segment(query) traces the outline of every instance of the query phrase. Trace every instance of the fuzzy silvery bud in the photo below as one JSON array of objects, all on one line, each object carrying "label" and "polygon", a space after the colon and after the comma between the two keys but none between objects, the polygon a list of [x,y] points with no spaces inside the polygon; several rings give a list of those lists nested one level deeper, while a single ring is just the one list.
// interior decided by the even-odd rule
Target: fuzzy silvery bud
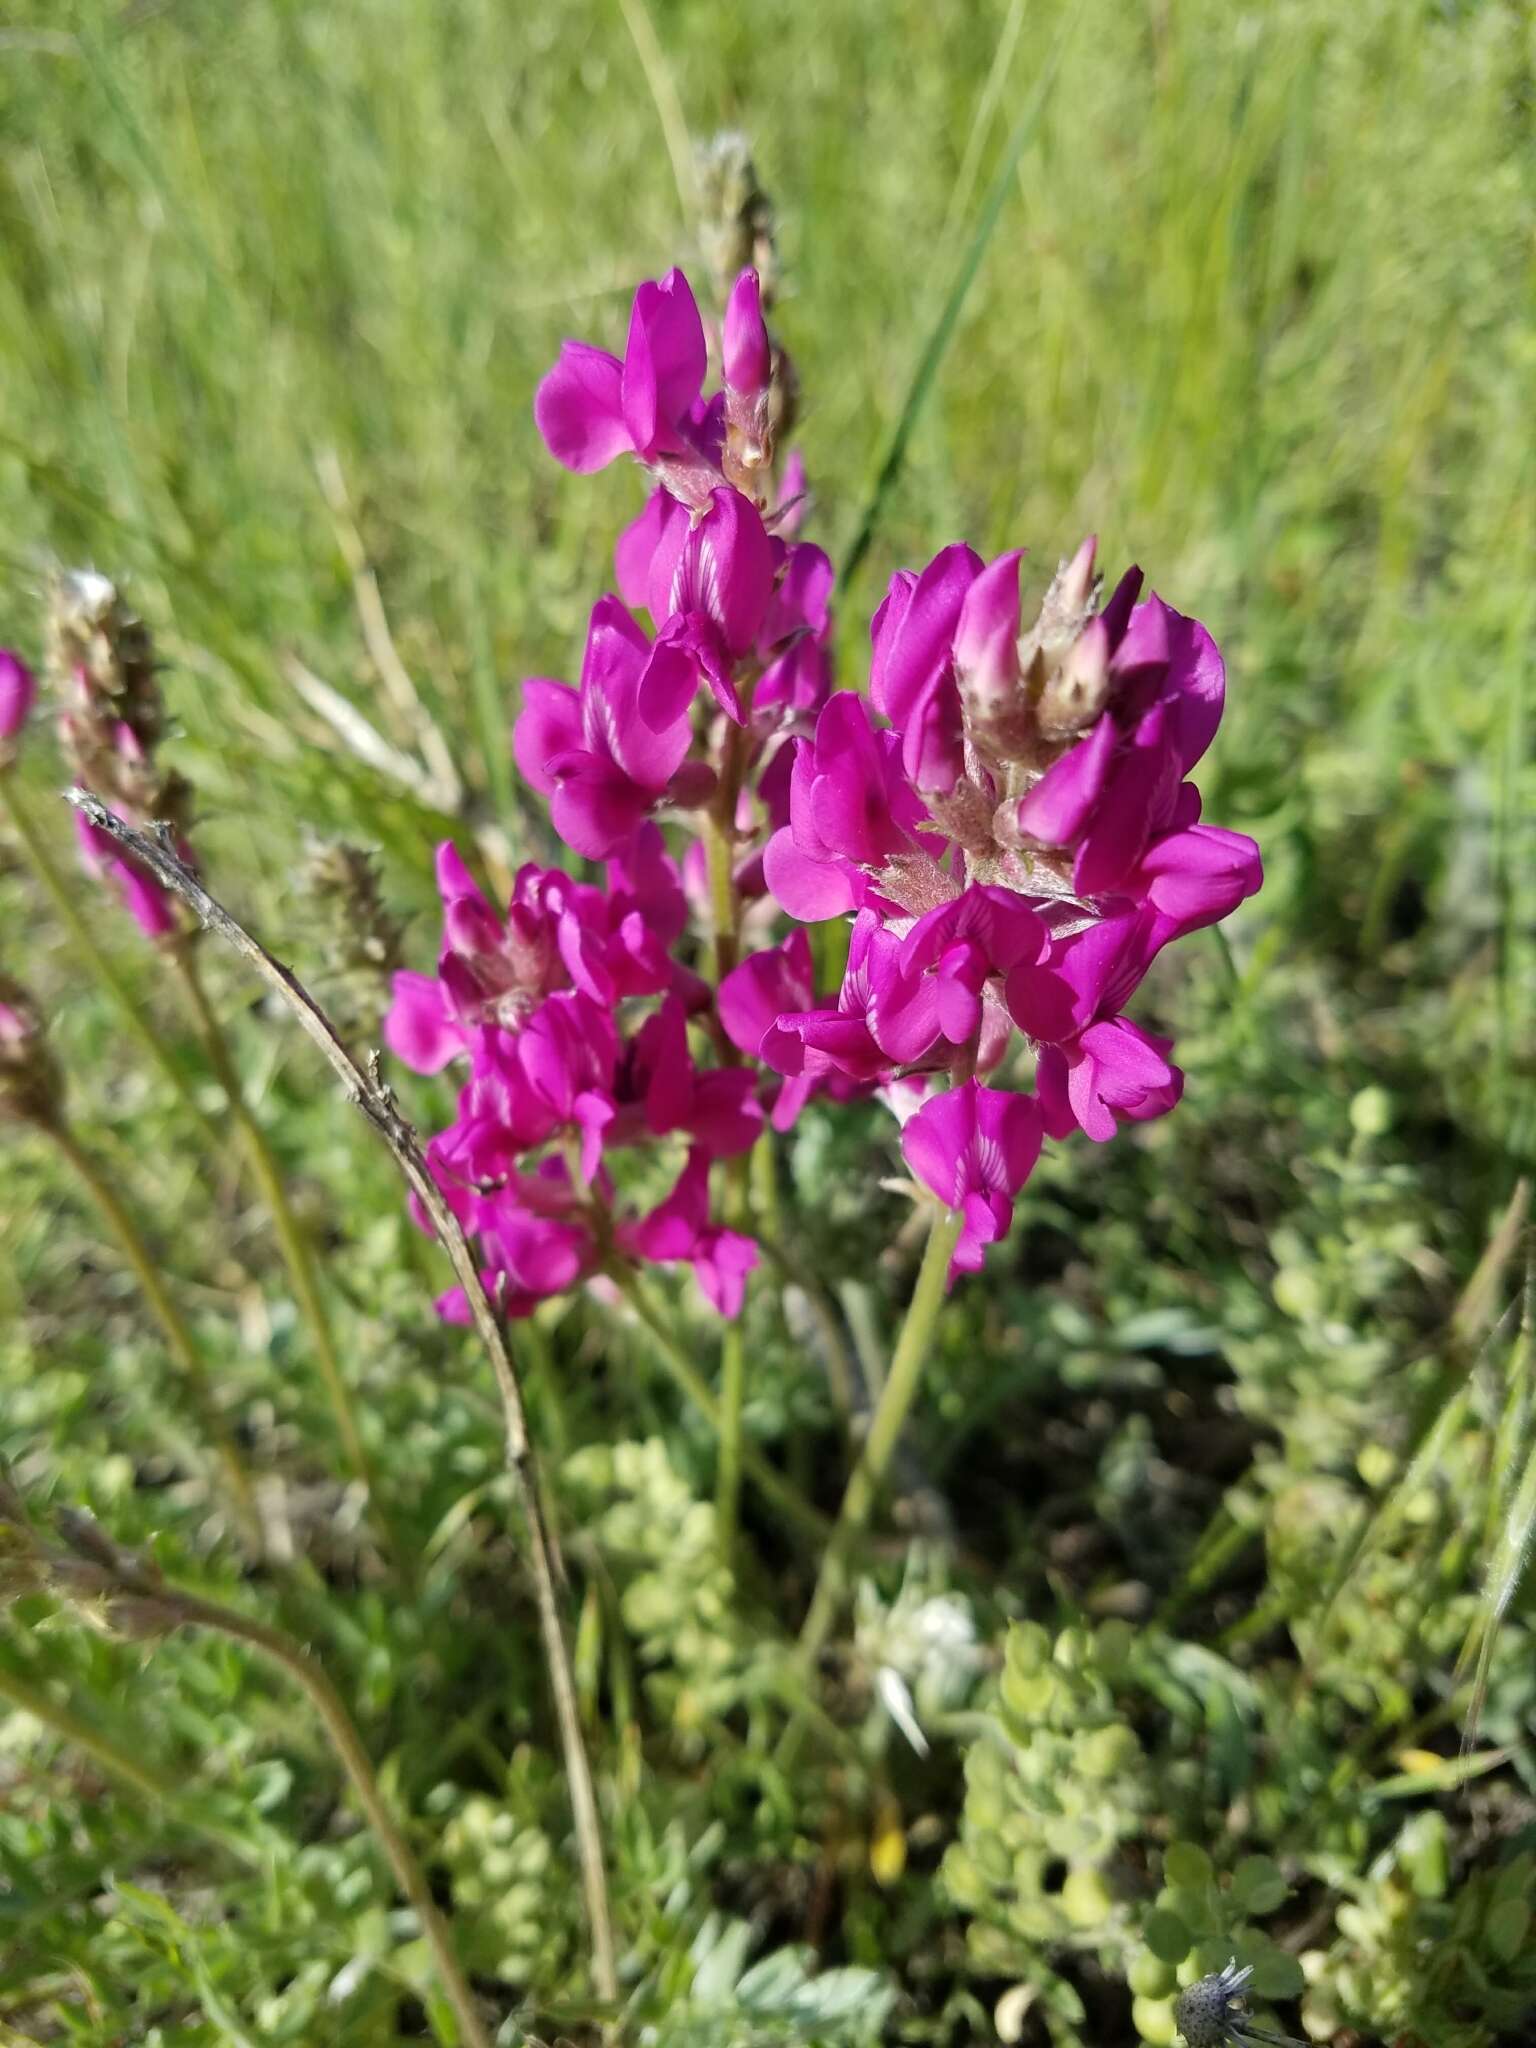
[{"label": "fuzzy silvery bud", "polygon": [[1072,738],[1087,730],[1103,710],[1110,694],[1109,637],[1103,617],[1091,618],[1066,653],[1059,668],[1044,682],[1037,710],[1040,733],[1050,741]]}]

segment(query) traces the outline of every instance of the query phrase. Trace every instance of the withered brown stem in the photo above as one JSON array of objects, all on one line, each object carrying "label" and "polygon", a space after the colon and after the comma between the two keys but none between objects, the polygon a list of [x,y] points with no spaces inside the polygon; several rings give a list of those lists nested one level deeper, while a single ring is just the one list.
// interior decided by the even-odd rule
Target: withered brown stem
[{"label": "withered brown stem", "polygon": [[430,1173],[415,1130],[380,1077],[375,1056],[365,1071],[315,1000],[290,969],[272,955],[210,892],[178,855],[169,834],[131,828],[92,793],[76,787],[67,798],[88,821],[131,853],[208,928],[238,952],[291,1011],[339,1078],[347,1094],[384,1142],[432,1225],[465,1296],[473,1325],[492,1367],[503,1409],[507,1460],[526,1520],[530,1565],[565,1762],[593,1954],[593,1987],[606,2003],[618,1999],[617,1971],[597,1799],[580,1723],[572,1664],[557,1592],[557,1562],[543,1506],[518,1372],[505,1332],[486,1293],[468,1239]]}]

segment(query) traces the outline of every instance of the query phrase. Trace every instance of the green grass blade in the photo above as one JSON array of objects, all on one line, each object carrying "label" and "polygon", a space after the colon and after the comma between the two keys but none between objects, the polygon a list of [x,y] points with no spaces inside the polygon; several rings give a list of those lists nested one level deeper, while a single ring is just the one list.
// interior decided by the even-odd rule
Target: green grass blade
[{"label": "green grass blade", "polygon": [[1022,152],[1043,113],[1057,72],[1074,15],[1070,12],[1064,19],[1009,136],[979,220],[938,317],[916,365],[898,421],[862,513],[856,532],[839,568],[838,583],[845,590],[851,584],[869,550],[890,493],[901,472],[912,433],[926,403],[1007,198]]}]

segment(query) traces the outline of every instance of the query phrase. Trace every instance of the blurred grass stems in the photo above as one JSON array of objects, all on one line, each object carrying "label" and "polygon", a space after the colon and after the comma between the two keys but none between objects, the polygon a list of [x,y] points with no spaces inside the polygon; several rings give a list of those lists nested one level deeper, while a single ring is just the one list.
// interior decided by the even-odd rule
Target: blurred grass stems
[{"label": "blurred grass stems", "polygon": [[265,1550],[263,1527],[254,1486],[232,1433],[222,1419],[198,1346],[135,1221],[105,1173],[63,1119],[42,1126],[87,1191],[113,1235],[163,1333],[168,1350],[184,1382],[197,1419],[218,1454],[228,1486],[230,1504],[241,1535],[258,1558]]},{"label": "blurred grass stems", "polygon": [[[248,1643],[287,1674],[304,1691],[319,1718],[400,1887],[415,1914],[468,2048],[492,2048],[492,2041],[456,1953],[449,1927],[434,1899],[429,1880],[384,1797],[370,1759],[342,1697],[314,1654],[282,1632],[234,1611],[190,1595],[177,1594],[173,1609],[179,1621]],[[446,2048],[458,2048],[450,2039]]]},{"label": "blurred grass stems", "polygon": [[224,1141],[213,1120],[200,1106],[165,1037],[151,1023],[125,978],[98,943],[54,861],[21,792],[14,770],[0,770],[0,804],[13,827],[29,868],[68,933],[77,952],[116,1007],[132,1035],[172,1085],[181,1104],[194,1119],[209,1150],[216,1154]]},{"label": "blurred grass stems", "polygon": [[175,1779],[116,1741],[111,1735],[81,1718],[46,1692],[10,1670],[0,1660],[0,1698],[45,1727],[66,1744],[78,1750],[124,1784],[150,1808],[175,1806],[181,1792]]},{"label": "blurred grass stems", "polygon": [[864,1444],[847,1487],[800,1637],[800,1656],[810,1665],[831,1633],[847,1594],[849,1558],[866,1529],[895,1448],[919,1387],[947,1289],[949,1266],[964,1223],[958,1211],[935,1209],[922,1261],[885,1384],[871,1418]]},{"label": "blurred grass stems", "polygon": [[166,949],[217,1079],[240,1131],[253,1177],[272,1218],[274,1232],[293,1287],[296,1302],[312,1344],[347,1461],[381,1518],[375,1479],[338,1352],[311,1245],[291,1206],[281,1166],[248,1100],[224,1029],[208,1000],[195,957],[195,934],[177,938]]},{"label": "blurred grass stems", "polygon": [[837,586],[845,598],[870,548],[890,494],[904,467],[908,446],[956,330],[960,316],[1012,187],[1022,153],[1046,106],[1075,11],[1068,6],[1011,131],[978,222],[911,377],[900,414],[851,541],[838,568]]},{"label": "blurred grass stems", "polygon": [[200,1800],[188,1794],[185,1778],[176,1778],[97,1724],[88,1721],[13,1670],[0,1657],[0,1698],[53,1733],[61,1742],[81,1752],[126,1787],[149,1811],[166,1814],[178,1828],[200,1835],[250,1865],[264,1868],[270,1856],[269,1844],[260,1835],[254,1842],[239,1830],[209,1816]]},{"label": "blurred grass stems", "polygon": [[417,1135],[377,1072],[377,1057],[365,1073],[309,990],[218,902],[178,856],[167,834],[139,832],[124,823],[91,793],[76,788],[69,800],[99,829],[128,850],[207,927],[227,941],[292,1012],[393,1157],[404,1180],[421,1205],[465,1295],[471,1319],[497,1383],[504,1418],[506,1461],[523,1509],[547,1668],[559,1725],[591,1943],[593,1982],[605,2004],[618,1999],[618,1979],[599,1810],[579,1714],[570,1652],[557,1589],[557,1571],[536,1458],[529,1432],[520,1374],[503,1325],[489,1301],[472,1247],[431,1173]]},{"label": "blurred grass stems", "polygon": [[[108,1597],[108,1616],[119,1616],[130,1637],[151,1640],[185,1627],[209,1631],[250,1646],[294,1681],[310,1701],[404,1896],[413,1909],[462,2033],[461,2040],[472,2048],[492,2048],[491,2039],[457,1957],[447,1924],[436,1904],[427,1876],[387,1803],[371,1761],[342,1696],[315,1655],[285,1632],[235,1610],[163,1582],[155,1571],[147,1571],[80,1516],[77,1523],[90,1529],[89,1557],[96,1562],[114,1558],[122,1598]],[[461,2042],[440,2033],[446,2048],[461,2048]]]}]

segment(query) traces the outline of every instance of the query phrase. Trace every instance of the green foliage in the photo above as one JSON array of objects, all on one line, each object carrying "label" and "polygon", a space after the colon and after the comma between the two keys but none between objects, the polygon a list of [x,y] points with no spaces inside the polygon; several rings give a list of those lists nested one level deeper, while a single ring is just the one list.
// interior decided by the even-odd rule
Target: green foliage
[{"label": "green foliage", "polygon": [[1453,1886],[1448,1869],[1451,1846],[1443,1815],[1430,1810],[1409,1822],[1337,1910],[1337,1937],[1329,1949],[1313,1951],[1303,1959],[1309,1984],[1304,2009],[1310,2031],[1325,2035],[1343,2022],[1369,2025],[1388,2033],[1402,2028],[1445,2048],[1485,2048],[1506,2029],[1518,2029],[1536,2002],[1536,1958],[1528,1939],[1536,1893],[1536,1856],[1527,1848]]},{"label": "green foliage", "polygon": [[[562,1550],[620,1938],[625,2048],[1169,2042],[1177,1989],[1236,1954],[1284,2031],[1439,2048],[1516,2048],[1532,2034],[1533,1418],[1517,1178],[1536,1162],[1536,775],[1531,748],[1532,22],[1515,0],[1121,6],[1113,0],[873,0],[755,9],[648,0],[665,77],[636,60],[637,0],[192,6],[14,0],[0,36],[0,641],[36,654],[36,585],[54,557],[120,574],[156,631],[207,872],[328,1001],[370,1022],[381,963],[430,964],[432,842],[450,831],[496,863],[550,854],[506,746],[519,675],[565,673],[635,479],[565,480],[537,448],[529,395],[563,333],[619,341],[629,285],[691,251],[657,108],[671,86],[695,135],[740,122],[774,194],[819,533],[845,554],[897,426],[911,429],[856,586],[837,598],[843,679],[857,682],[884,577],[962,532],[987,553],[1025,541],[1040,574],[1087,527],[1218,634],[1231,682],[1207,812],[1262,839],[1268,883],[1230,928],[1157,970],[1140,1014],[1179,1036],[1187,1099],[1166,1123],[1051,1152],[1021,1201],[1016,1245],[952,1298],[847,1630],[812,1674],[793,1655],[814,1561],[750,1488],[732,1556],[720,1553],[713,1442],[621,1310],[564,1303],[518,1336]],[[0,954],[36,986],[82,1128],[160,1255],[283,1540],[273,1567],[240,1560],[150,1322],[77,1186],[37,1138],[6,1130],[0,1160],[0,1453],[34,1502],[84,1504],[181,1582],[281,1622],[325,1658],[507,2043],[599,2041],[564,1787],[493,1392],[465,1338],[431,1313],[445,1276],[372,1140],[231,962],[207,949],[207,982],[324,1267],[339,1340],[401,1559],[387,1559],[361,1513],[262,1210],[118,1026],[0,835]],[[178,2048],[251,2041],[399,2048],[448,2028],[422,1939],[310,1716],[246,1649],[205,1635],[125,1645],[29,1595],[0,1626],[0,2039]],[[779,1152],[784,1258],[818,1298],[755,1284],[746,1320],[749,1442],[831,1510],[914,1270],[886,1113],[816,1105]],[[203,1109],[219,1094],[150,950],[93,894],[80,906]],[[358,547],[453,778],[398,770],[424,730],[385,689],[359,604]],[[367,933],[314,899],[310,833],[377,848]],[[913,377],[992,192],[1003,204],[920,411]],[[686,1287],[662,1289],[680,1344],[713,1384],[717,1333]],[[64,868],[56,758],[39,727],[22,773]],[[387,743],[360,759],[306,670]],[[395,1078],[421,1124],[447,1114],[448,1086]]]}]

